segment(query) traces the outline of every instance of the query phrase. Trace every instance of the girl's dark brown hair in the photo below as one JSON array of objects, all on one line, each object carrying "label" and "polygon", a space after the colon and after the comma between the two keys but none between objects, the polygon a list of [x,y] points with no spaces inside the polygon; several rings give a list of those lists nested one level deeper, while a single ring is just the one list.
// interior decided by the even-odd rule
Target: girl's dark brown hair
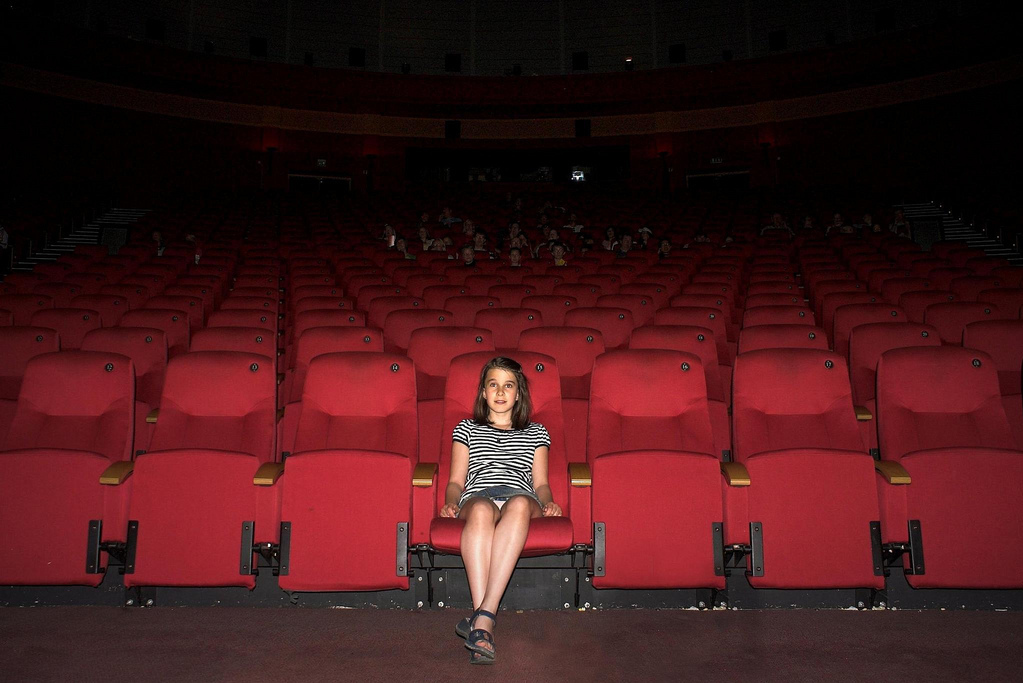
[{"label": "girl's dark brown hair", "polygon": [[528,382],[520,364],[512,359],[505,357],[495,357],[484,365],[481,372],[473,414],[473,422],[480,425],[490,425],[489,408],[485,396],[486,381],[489,372],[494,369],[504,370],[514,375],[517,386],[517,395],[518,399],[513,407],[511,415],[513,429],[520,430],[527,428],[531,418],[532,406]]}]

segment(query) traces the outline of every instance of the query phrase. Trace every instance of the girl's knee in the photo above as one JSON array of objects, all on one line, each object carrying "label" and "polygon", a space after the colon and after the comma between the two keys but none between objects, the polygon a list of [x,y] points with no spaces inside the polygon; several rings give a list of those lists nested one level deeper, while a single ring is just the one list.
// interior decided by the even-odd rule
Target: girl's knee
[{"label": "girl's knee", "polygon": [[513,497],[507,501],[502,509],[502,514],[506,514],[510,513],[527,516],[531,515],[536,502],[530,497],[522,495],[518,495]]},{"label": "girl's knee", "polygon": [[496,510],[496,507],[488,500],[478,498],[467,501],[460,514],[467,524],[478,524],[493,523]]}]

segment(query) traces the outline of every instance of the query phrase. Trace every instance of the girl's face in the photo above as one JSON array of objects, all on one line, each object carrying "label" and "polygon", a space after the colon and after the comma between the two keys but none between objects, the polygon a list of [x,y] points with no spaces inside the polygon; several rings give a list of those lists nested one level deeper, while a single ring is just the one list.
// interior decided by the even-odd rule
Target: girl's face
[{"label": "girl's face", "polygon": [[428,238],[428,231],[424,228],[420,228],[418,232],[419,239],[422,241],[426,241]]},{"label": "girl's face", "polygon": [[608,228],[605,233],[606,236],[608,240],[613,240],[615,235],[614,231],[612,228]]},{"label": "girl's face", "polygon": [[503,369],[495,368],[489,371],[485,380],[484,389],[484,396],[489,408],[491,421],[499,422],[501,417],[505,418],[510,415],[518,396],[518,384],[514,374]]}]

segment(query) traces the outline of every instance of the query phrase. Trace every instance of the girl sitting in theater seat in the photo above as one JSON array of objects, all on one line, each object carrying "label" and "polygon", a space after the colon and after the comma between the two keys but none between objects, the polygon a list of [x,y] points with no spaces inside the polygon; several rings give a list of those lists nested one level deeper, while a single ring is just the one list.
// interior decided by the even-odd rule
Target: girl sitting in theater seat
[{"label": "girl sitting in theater seat", "polygon": [[550,439],[544,426],[530,421],[532,408],[527,380],[519,363],[509,358],[497,357],[483,365],[472,418],[464,420],[454,428],[450,479],[447,485],[445,503],[440,512],[442,517],[457,517],[466,521],[461,538],[461,551],[474,606],[473,615],[456,624],[456,633],[465,639],[472,664],[492,664],[496,656],[493,634],[499,604],[525,543],[531,519],[543,516],[560,516],[563,510],[553,500],[548,481],[548,458]]}]

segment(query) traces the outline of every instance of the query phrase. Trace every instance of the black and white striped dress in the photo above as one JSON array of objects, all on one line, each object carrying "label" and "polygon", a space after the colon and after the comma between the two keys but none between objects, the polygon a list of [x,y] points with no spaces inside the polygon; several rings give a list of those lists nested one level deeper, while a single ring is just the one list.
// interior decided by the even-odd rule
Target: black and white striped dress
[{"label": "black and white striped dress", "polygon": [[467,480],[459,505],[472,493],[494,486],[508,486],[533,492],[532,464],[536,449],[550,446],[550,437],[544,426],[538,423],[530,423],[524,430],[503,430],[487,425],[480,425],[467,419],[460,422],[453,431],[453,441],[466,445],[469,450],[469,462]]}]

